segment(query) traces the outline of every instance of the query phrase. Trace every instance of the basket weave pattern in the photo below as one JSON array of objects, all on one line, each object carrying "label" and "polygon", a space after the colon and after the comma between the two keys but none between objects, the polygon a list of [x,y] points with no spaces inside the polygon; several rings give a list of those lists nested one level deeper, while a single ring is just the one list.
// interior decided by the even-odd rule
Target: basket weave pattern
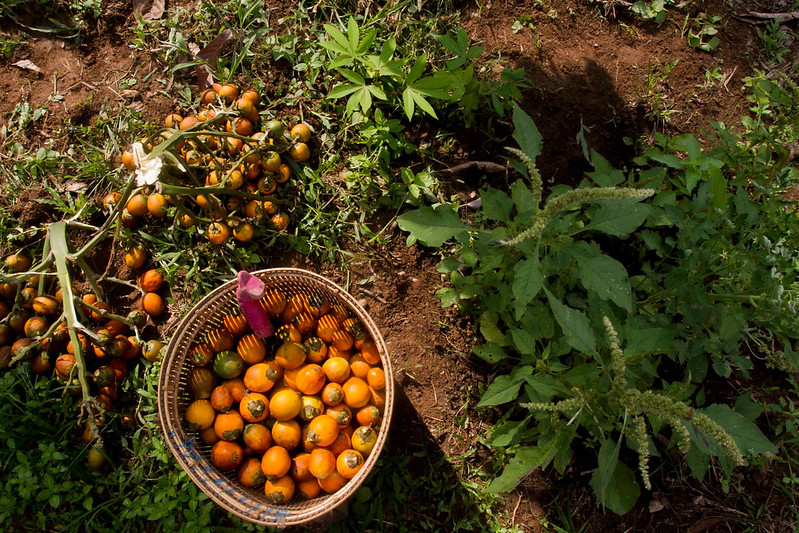
[{"label": "basket weave pattern", "polygon": [[342,304],[362,322],[380,352],[382,366],[386,376],[385,407],[375,447],[356,476],[337,492],[302,502],[292,502],[278,506],[268,503],[262,490],[249,489],[238,482],[234,471],[222,472],[212,465],[208,459],[211,446],[204,443],[184,428],[184,416],[186,409],[193,399],[187,390],[188,375],[192,365],[187,359],[191,346],[197,341],[203,340],[209,332],[222,326],[223,317],[229,313],[241,313],[235,295],[237,284],[235,279],[226,283],[210,293],[197,304],[178,325],[163,360],[159,378],[158,401],[161,425],[168,445],[181,466],[200,489],[218,504],[235,515],[258,524],[274,526],[286,526],[311,521],[327,513],[345,501],[359,487],[374,465],[386,440],[394,401],[394,383],[385,342],[371,318],[346,291],[325,278],[304,270],[287,268],[263,270],[251,273],[264,282],[268,288],[280,289],[288,298],[299,293],[324,296],[333,304]]}]

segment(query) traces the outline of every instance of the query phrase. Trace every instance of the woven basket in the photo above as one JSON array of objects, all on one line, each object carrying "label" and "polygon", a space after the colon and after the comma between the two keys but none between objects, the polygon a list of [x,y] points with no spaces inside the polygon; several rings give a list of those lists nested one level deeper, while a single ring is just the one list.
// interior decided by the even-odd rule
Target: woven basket
[{"label": "woven basket", "polygon": [[362,483],[376,462],[387,436],[394,400],[394,387],[391,369],[384,340],[371,318],[346,291],[323,277],[300,269],[284,268],[252,272],[270,288],[280,289],[288,297],[298,293],[326,296],[332,304],[342,304],[363,323],[379,350],[386,377],[385,407],[375,447],[356,476],[337,492],[302,502],[291,502],[278,506],[266,502],[264,491],[245,487],[237,481],[235,472],[222,472],[212,465],[208,459],[211,446],[205,444],[184,428],[184,412],[193,399],[186,389],[188,373],[192,365],[187,360],[189,349],[196,339],[202,339],[210,331],[221,326],[223,317],[231,311],[240,312],[235,296],[236,280],[229,281],[209,294],[198,303],[179,324],[165,355],[159,377],[158,401],[161,426],[172,453],[197,486],[218,504],[235,515],[257,524],[279,527],[303,523],[322,517],[347,500]]}]

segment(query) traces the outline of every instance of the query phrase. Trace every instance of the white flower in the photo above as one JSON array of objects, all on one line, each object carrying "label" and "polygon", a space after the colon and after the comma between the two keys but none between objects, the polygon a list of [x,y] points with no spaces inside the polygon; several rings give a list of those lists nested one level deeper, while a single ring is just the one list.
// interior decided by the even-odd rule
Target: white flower
[{"label": "white flower", "polygon": [[158,180],[163,163],[159,157],[147,158],[144,153],[143,146],[140,142],[135,142],[132,148],[133,156],[136,167],[136,182],[137,186],[147,186],[155,184]]}]

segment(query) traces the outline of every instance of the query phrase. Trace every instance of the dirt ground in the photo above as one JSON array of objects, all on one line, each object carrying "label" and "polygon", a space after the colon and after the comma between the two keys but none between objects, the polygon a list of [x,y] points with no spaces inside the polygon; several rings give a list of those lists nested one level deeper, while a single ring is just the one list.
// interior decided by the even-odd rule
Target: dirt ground
[{"label": "dirt ground", "polygon": [[[484,3],[467,3],[462,9],[462,20],[472,39],[482,42],[487,54],[497,54],[513,68],[523,67],[534,86],[525,92],[521,106],[532,116],[544,138],[544,149],[538,160],[543,176],[552,182],[576,182],[589,167],[576,139],[581,127],[588,145],[619,166],[633,155],[636,142],[646,142],[656,132],[698,132],[715,120],[733,125],[748,110],[742,83],[757,61],[756,26],[737,17],[751,10],[763,11],[771,8],[754,2],[695,2],[687,10],[721,16],[720,45],[712,54],[693,50],[675,23],[649,24],[627,11],[622,2],[592,3],[576,0],[553,3],[558,15],[553,19],[537,0],[490,0]],[[461,456],[489,426],[489,415],[471,417],[463,427],[452,423],[477,395],[477,384],[490,382],[492,372],[470,356],[476,336],[472,325],[441,308],[433,293],[443,283],[436,269],[436,259],[417,247],[405,248],[403,233],[392,227],[384,248],[364,251],[348,265],[349,273],[294,257],[274,260],[270,266],[297,266],[313,269],[343,284],[348,281],[354,296],[360,299],[385,336],[401,395],[394,416],[408,421],[408,432],[391,442],[398,452],[412,449],[419,439],[451,456]],[[154,55],[141,54],[129,47],[134,22],[128,2],[107,2],[104,13],[77,45],[43,36],[28,37],[0,67],[0,122],[5,123],[17,105],[26,101],[33,109],[46,105],[48,113],[30,129],[31,143],[39,146],[50,139],[56,149],[73,141],[57,134],[65,121],[86,126],[96,121],[104,101],[110,110],[130,106],[142,111],[146,120],[159,121],[176,107],[174,87],[184,80],[165,76]],[[586,488],[589,473],[573,468],[562,482],[547,474],[536,473],[507,498],[506,506],[514,524],[538,532],[540,516],[556,517],[558,508],[572,511],[575,524],[588,523],[588,531],[723,531],[739,529],[741,512],[707,487],[685,488],[672,494],[668,485],[642,496],[640,505],[625,517],[604,516],[587,490],[573,488],[577,479]],[[703,87],[706,72],[718,68],[723,78],[711,87]],[[668,121],[652,116],[653,93],[661,110],[670,111]],[[654,80],[652,72],[676,62],[669,76]],[[524,16],[533,24],[516,33],[511,26]],[[13,66],[22,59],[30,61],[39,71]],[[8,20],[1,27],[7,32],[20,34]],[[30,212],[23,204],[12,208],[21,216]],[[474,157],[498,159],[496,154],[478,154]]]}]

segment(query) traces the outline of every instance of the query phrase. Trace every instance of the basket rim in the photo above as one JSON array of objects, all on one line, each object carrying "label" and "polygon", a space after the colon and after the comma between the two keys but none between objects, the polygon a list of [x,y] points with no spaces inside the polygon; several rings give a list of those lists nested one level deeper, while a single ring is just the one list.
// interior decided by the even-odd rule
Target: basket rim
[{"label": "basket rim", "polygon": [[349,293],[332,281],[314,272],[297,268],[273,268],[249,272],[267,283],[284,279],[308,282],[330,293],[345,304],[364,325],[377,346],[386,378],[385,407],[375,446],[359,472],[341,490],[305,502],[276,506],[257,498],[252,491],[245,489],[215,468],[196,446],[196,435],[187,434],[183,427],[178,406],[182,390],[177,378],[186,362],[187,351],[180,348],[191,344],[208,318],[200,315],[203,309],[210,308],[235,290],[237,278],[227,281],[209,293],[190,309],[177,325],[170,341],[159,372],[158,403],[159,422],[170,451],[180,465],[198,487],[216,503],[233,514],[256,524],[281,527],[305,523],[323,516],[345,502],[361,485],[376,463],[387,439],[394,401],[394,381],[386,344],[379,330],[370,316]]}]

